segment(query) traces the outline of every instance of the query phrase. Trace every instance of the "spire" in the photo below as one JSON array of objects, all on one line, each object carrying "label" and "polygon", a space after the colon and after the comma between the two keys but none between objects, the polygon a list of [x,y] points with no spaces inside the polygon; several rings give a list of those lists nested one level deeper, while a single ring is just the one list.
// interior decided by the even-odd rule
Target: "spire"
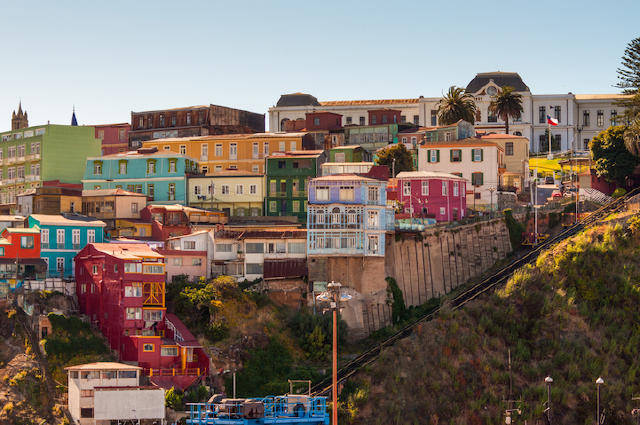
[{"label": "spire", "polygon": [[22,111],[21,101],[20,99],[17,113],[14,109],[11,120],[12,126],[12,130],[16,130],[28,127],[28,119],[26,111]]},{"label": "spire", "polygon": [[19,102],[18,115],[19,117],[22,113],[21,102],[21,99]]},{"label": "spire", "polygon": [[78,124],[75,113],[75,106],[73,106],[73,109],[71,121],[71,126],[78,126]]}]

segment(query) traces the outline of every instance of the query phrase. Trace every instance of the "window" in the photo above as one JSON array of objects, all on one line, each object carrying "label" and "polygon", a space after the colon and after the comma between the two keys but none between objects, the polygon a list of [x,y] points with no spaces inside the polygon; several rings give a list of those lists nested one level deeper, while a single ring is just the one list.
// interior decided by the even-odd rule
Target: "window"
[{"label": "window", "polygon": [[246,274],[263,274],[263,264],[259,263],[247,263],[246,266]]},{"label": "window", "polygon": [[163,114],[160,114],[159,119],[160,127],[164,127],[165,125],[165,118]]},{"label": "window", "polygon": [[346,124],[352,124],[352,117],[346,117]]},{"label": "window", "polygon": [[21,246],[21,248],[26,249],[30,249],[34,248],[34,236],[21,236],[20,240]]},{"label": "window", "polygon": [[187,112],[186,117],[186,125],[191,125],[191,113],[189,112]]},{"label": "window", "polygon": [[315,126],[319,126],[320,124],[320,119],[318,118],[314,118],[314,124]]},{"label": "window", "polygon": [[540,106],[539,109],[539,123],[544,124],[546,123],[546,107],[544,106]]},{"label": "window", "polygon": [[87,390],[80,390],[80,397],[94,397],[94,390],[90,389],[85,389]]},{"label": "window", "polygon": [[131,213],[133,214],[137,214],[138,212],[138,203],[132,203],[131,206]]},{"label": "window", "polygon": [[476,172],[472,173],[472,185],[476,186],[480,186],[483,185],[483,173],[481,172]]},{"label": "window", "polygon": [[341,186],[339,190],[339,199],[342,201],[353,201],[355,193],[354,192],[354,187],[352,186]]},{"label": "window", "polygon": [[179,153],[183,155],[186,155],[186,145],[180,145],[179,148]]},{"label": "window", "polygon": [[137,378],[137,371],[133,370],[135,371],[118,371],[118,378],[121,379],[128,379]]},{"label": "window", "polygon": [[65,230],[63,229],[58,229],[57,232],[57,236],[56,240],[57,244],[61,244],[64,245],[65,239]]},{"label": "window", "polygon": [[[102,162],[96,161],[95,161],[93,165],[93,174],[96,175],[101,175],[102,173]],[[9,157],[11,157],[11,150],[9,150]]]},{"label": "window", "polygon": [[264,142],[263,145],[263,154],[265,157],[268,156],[269,152],[269,144],[268,142]]},{"label": "window", "polygon": [[64,266],[65,262],[63,257],[57,257],[56,260],[56,268],[59,272],[60,271],[64,270]]},{"label": "window", "polygon": [[487,122],[492,123],[496,123],[497,121],[497,116],[492,114],[490,111],[488,111]]},{"label": "window", "polygon": [[125,161],[120,161],[119,164],[119,174],[123,175],[127,173],[127,162]]},{"label": "window", "polygon": [[80,417],[83,418],[93,418],[94,414],[93,411],[95,410],[92,408],[80,408]]},{"label": "window", "polygon": [[161,356],[169,356],[173,357],[178,356],[178,347],[174,346],[162,346],[161,349]]},{"label": "window", "polygon": [[378,221],[379,216],[378,211],[368,211],[367,220],[368,229],[369,228],[377,228],[379,220]]},{"label": "window", "polygon": [[173,266],[182,266],[183,264],[182,257],[175,257],[170,260],[172,260],[171,263]]},{"label": "window", "polygon": [[377,117],[376,115],[372,115],[370,118],[370,123],[373,124],[377,124]]},{"label": "window", "polygon": [[243,193],[244,186],[241,184],[237,184],[236,187],[236,194],[238,195],[242,195]]},{"label": "window", "polygon": [[432,163],[436,163],[439,162],[440,158],[440,154],[439,150],[428,150],[428,162]]},{"label": "window", "polygon": [[413,122],[415,125],[419,125],[419,115],[414,115],[413,118]]},{"label": "window", "polygon": [[597,125],[598,127],[602,127],[604,124],[604,111],[602,110],[597,110]]},{"label": "window", "polygon": [[590,139],[586,138],[584,139],[583,140],[583,149],[585,150],[589,150],[589,140]]},{"label": "window", "polygon": [[293,254],[305,254],[306,252],[306,242],[288,242],[287,247],[288,253]]},{"label": "window", "polygon": [[472,161],[475,162],[482,162],[483,160],[483,149],[479,148],[480,149],[472,149]]},{"label": "window", "polygon": [[328,201],[329,199],[329,188],[327,187],[316,187],[316,200],[319,201]]},{"label": "window", "polygon": [[147,119],[147,122],[148,128],[152,128],[153,126],[153,116],[150,115]]},{"label": "window", "polygon": [[280,142],[279,143],[279,151],[285,151],[286,149],[286,142],[282,141]]},{"label": "window", "polygon": [[552,151],[557,151],[561,150],[561,135],[559,134],[555,134],[557,135],[553,135],[552,140]]},{"label": "window", "polygon": [[237,159],[237,143],[230,143],[229,150],[229,159],[233,160]]},{"label": "window", "polygon": [[[200,147],[201,147],[201,159],[208,159],[208,145],[207,143],[203,143]],[[220,147],[220,154],[218,155],[217,153],[217,149],[218,145],[217,144],[216,147],[216,156],[223,156],[222,155],[222,145],[219,145]]]},{"label": "window", "polygon": [[448,196],[448,182],[446,181],[442,181],[442,195],[444,196]]},{"label": "window", "polygon": [[117,377],[117,371],[102,371],[101,374],[101,379],[116,379]]},{"label": "window", "polygon": [[149,310],[147,309],[143,311],[143,319],[146,321],[151,321],[155,322],[163,320],[162,319],[162,310]]},{"label": "window", "polygon": [[147,264],[143,265],[143,273],[146,274],[162,274],[164,273],[164,269],[163,264]]},{"label": "window", "polygon": [[276,213],[277,211],[277,202],[275,201],[269,201],[269,212]]},{"label": "window", "polygon": [[590,126],[590,112],[587,110],[586,109],[583,113],[583,126]]},{"label": "window", "polygon": [[264,244],[262,243],[246,243],[245,245],[246,253],[254,253],[252,254],[261,253],[259,254],[264,253]]},{"label": "window", "polygon": [[228,194],[229,194],[229,186],[227,185],[222,185],[221,188],[221,194],[225,195]]},{"label": "window", "polygon": [[446,214],[446,207],[440,207],[440,211],[439,211],[441,216],[447,215]]},{"label": "window", "polygon": [[194,195],[200,195],[201,193],[201,186],[199,185],[194,185]]},{"label": "window", "polygon": [[363,116],[359,117],[359,125],[365,125],[365,118],[366,117]]},{"label": "window", "polygon": [[368,192],[368,200],[371,202],[375,202],[379,201],[379,192],[378,188],[374,186],[369,186],[368,189],[367,194]]},{"label": "window", "polygon": [[368,239],[368,251],[372,253],[377,253],[379,249],[379,237],[376,235],[370,235]]},{"label": "window", "polygon": [[556,105],[553,109],[554,109],[554,118],[560,122],[561,120],[561,107],[560,105]]},{"label": "window", "polygon": [[80,230],[78,229],[72,229],[72,239],[73,249],[79,249],[80,245]]},{"label": "window", "polygon": [[216,244],[215,247],[216,251],[221,252],[225,252],[229,253],[232,252],[232,244]]},{"label": "window", "polygon": [[100,378],[100,374],[99,371],[81,371],[80,376],[81,379],[98,379]]},{"label": "window", "polygon": [[425,180],[421,181],[421,192],[422,196],[428,196],[429,194],[429,182],[428,180]]},{"label": "window", "polygon": [[202,259],[200,258],[193,258],[192,261],[192,266],[201,266],[202,264]]},{"label": "window", "polygon": [[299,200],[295,200],[293,201],[292,202],[292,212],[296,213],[300,212],[300,202]]},{"label": "window", "polygon": [[196,248],[196,241],[190,241],[187,240],[183,241],[183,249],[188,250],[195,250]]},{"label": "window", "polygon": [[453,196],[459,196],[459,183],[457,182],[453,182]]},{"label": "window", "polygon": [[95,230],[93,229],[88,229],[87,234],[87,243],[94,243],[95,241]]},{"label": "window", "polygon": [[40,152],[40,143],[31,143],[31,154],[39,154]]},{"label": "window", "polygon": [[154,352],[155,350],[155,345],[151,343],[146,343],[144,344],[143,345],[143,352]]},{"label": "window", "polygon": [[98,267],[97,265],[93,265],[92,268],[92,273],[93,275],[97,275],[98,273]]},{"label": "window", "polygon": [[155,192],[154,188],[154,184],[148,184],[147,187],[147,195],[152,199],[150,200],[154,200],[154,192]]},{"label": "window", "polygon": [[[141,297],[142,295],[142,284],[140,283],[134,283],[130,286],[125,286],[125,297]],[[135,263],[131,263],[129,264],[133,264]]]},{"label": "window", "polygon": [[514,146],[513,142],[506,142],[505,145],[505,155],[509,156],[513,156],[514,152]]},{"label": "window", "polygon": [[610,115],[610,125],[616,125],[617,119],[617,110],[611,110]]},{"label": "window", "polygon": [[460,149],[454,149],[450,150],[450,161],[453,162],[461,162],[462,158],[462,150]]},{"label": "window", "polygon": [[171,120],[171,126],[175,126],[176,124],[176,116],[174,115],[172,115]]},{"label": "window", "polygon": [[124,263],[124,272],[127,273],[141,273],[142,271],[142,264],[140,263]]},{"label": "window", "polygon": [[169,162],[169,168],[168,172],[171,173],[176,173],[177,167],[177,160],[175,159],[170,159]]},{"label": "window", "polygon": [[250,185],[250,194],[256,194],[257,192],[257,185]]},{"label": "window", "polygon": [[170,150],[170,146],[168,145],[164,145],[163,148],[163,150],[169,151]]},{"label": "window", "polygon": [[410,196],[411,194],[411,182],[409,181],[403,181],[403,195],[406,196]]},{"label": "window", "polygon": [[412,136],[411,139],[411,143],[415,148],[415,146],[417,143],[417,138],[416,136]]},{"label": "window", "polygon": [[49,229],[41,229],[41,248],[45,249],[49,247]]},{"label": "window", "polygon": [[168,189],[168,197],[171,201],[175,200],[175,183],[170,183]]},{"label": "window", "polygon": [[[402,137],[402,143],[406,143],[407,141],[407,137]],[[336,162],[338,162],[337,160]],[[342,162],[344,162],[343,160]]]}]

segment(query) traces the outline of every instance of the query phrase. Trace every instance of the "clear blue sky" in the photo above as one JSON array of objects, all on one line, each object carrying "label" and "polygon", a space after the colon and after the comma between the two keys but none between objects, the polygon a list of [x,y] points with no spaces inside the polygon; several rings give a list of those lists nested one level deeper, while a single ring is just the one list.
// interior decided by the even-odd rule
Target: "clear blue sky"
[{"label": "clear blue sky", "polygon": [[130,111],[213,103],[264,113],[284,93],[299,91],[310,92],[321,100],[367,98],[395,98],[439,95],[450,85],[465,86],[475,73],[498,70],[519,72],[534,93],[615,93],[616,69],[627,42],[640,35],[640,0],[473,1],[303,1],[188,1],[78,1],[58,0],[54,1],[3,1],[0,7],[2,59],[0,102],[0,131],[10,127],[10,114],[20,99],[29,112],[30,123],[68,123],[74,103],[80,124],[91,124],[130,121]]}]

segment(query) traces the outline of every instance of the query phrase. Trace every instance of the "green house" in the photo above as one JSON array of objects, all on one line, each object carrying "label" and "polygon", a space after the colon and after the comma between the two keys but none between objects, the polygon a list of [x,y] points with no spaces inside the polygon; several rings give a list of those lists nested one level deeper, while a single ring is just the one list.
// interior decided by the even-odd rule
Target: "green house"
[{"label": "green house", "polygon": [[371,162],[371,154],[359,145],[346,145],[344,146],[340,146],[330,149],[328,153],[329,154],[329,158],[328,162],[334,162],[338,163],[349,162]]},{"label": "green house", "polygon": [[296,216],[300,222],[306,222],[307,210],[307,189],[309,180],[320,175],[321,164],[325,162],[327,156],[325,152],[320,150],[312,151],[294,151],[271,155],[266,158],[265,175],[266,183],[264,212],[268,216]]},{"label": "green house", "polygon": [[79,183],[83,177],[87,156],[101,156],[101,140],[95,138],[94,127],[84,126],[58,125],[48,125],[34,126],[0,133],[0,168],[1,172],[0,197],[0,204],[14,203],[16,195],[30,189],[42,186],[42,181],[55,180],[65,183]]}]

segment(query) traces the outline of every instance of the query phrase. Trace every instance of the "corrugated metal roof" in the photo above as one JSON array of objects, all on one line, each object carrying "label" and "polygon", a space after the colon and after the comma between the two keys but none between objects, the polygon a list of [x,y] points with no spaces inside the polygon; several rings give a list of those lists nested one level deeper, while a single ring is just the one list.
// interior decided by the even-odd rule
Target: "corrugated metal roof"
[{"label": "corrugated metal roof", "polygon": [[93,226],[102,227],[106,226],[105,222],[84,216],[77,216],[67,215],[67,217],[60,215],[53,215],[33,214],[30,216],[39,221],[40,225],[53,225],[76,226],[92,227]]},{"label": "corrugated metal roof", "polygon": [[141,370],[141,367],[128,364],[112,362],[94,362],[96,363],[91,363],[73,366],[67,367],[66,366],[65,370],[110,370],[114,369],[121,370]]}]

